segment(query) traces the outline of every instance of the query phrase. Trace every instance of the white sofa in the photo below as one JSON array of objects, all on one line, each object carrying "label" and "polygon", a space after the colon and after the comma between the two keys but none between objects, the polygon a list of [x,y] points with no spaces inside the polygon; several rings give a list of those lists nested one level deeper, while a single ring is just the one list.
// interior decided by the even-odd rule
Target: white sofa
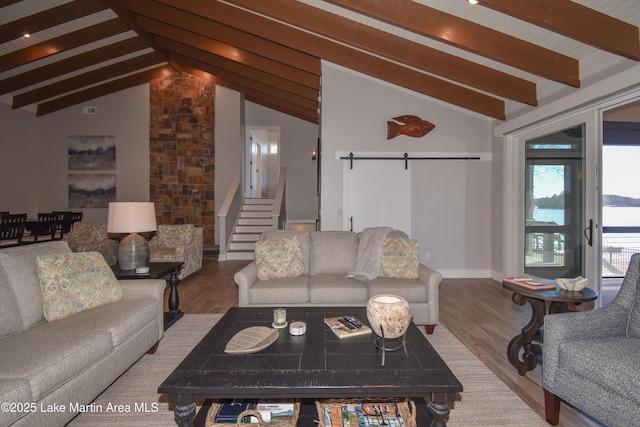
[{"label": "white sofa", "polygon": [[[123,294],[122,299],[82,311],[63,319],[50,322],[44,319],[43,297],[35,259],[38,255],[72,253],[65,241],[54,241],[0,250],[0,402],[11,405],[0,411],[0,426],[63,426],[77,414],[72,405],[87,405],[148,351],[152,353],[163,334],[163,297],[166,284],[164,280],[141,280],[119,281]],[[46,412],[46,408],[57,408],[63,405],[64,411]]]},{"label": "white sofa", "polygon": [[356,232],[340,231],[311,231],[271,230],[263,233],[262,240],[291,236],[298,236],[303,255],[304,274],[298,277],[258,280],[258,269],[255,260],[234,275],[234,280],[239,288],[239,306],[365,306],[370,297],[381,294],[393,294],[401,296],[409,302],[414,321],[418,325],[425,325],[428,333],[432,333],[435,326],[439,321],[438,288],[442,280],[440,273],[422,264],[418,265],[418,279],[410,279],[379,277],[367,282],[344,277],[355,269],[359,238]]}]

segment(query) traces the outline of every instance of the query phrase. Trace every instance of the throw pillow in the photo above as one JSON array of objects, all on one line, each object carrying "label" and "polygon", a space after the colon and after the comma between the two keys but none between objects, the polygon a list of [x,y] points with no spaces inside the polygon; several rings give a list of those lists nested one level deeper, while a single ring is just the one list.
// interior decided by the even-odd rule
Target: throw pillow
[{"label": "throw pillow", "polygon": [[418,275],[419,255],[419,244],[416,240],[399,238],[387,238],[383,243],[382,250],[382,254],[379,277],[411,279],[417,279]]},{"label": "throw pillow", "polygon": [[289,278],[301,276],[304,272],[303,256],[299,240],[297,236],[285,237],[255,242],[255,261],[258,268],[258,280],[267,280],[279,278]]},{"label": "throw pillow", "polygon": [[123,294],[119,284],[112,270],[99,252],[80,252],[76,253],[41,255],[36,258],[36,262],[42,290],[44,313],[46,320],[50,322],[63,319],[81,311],[121,299]]}]

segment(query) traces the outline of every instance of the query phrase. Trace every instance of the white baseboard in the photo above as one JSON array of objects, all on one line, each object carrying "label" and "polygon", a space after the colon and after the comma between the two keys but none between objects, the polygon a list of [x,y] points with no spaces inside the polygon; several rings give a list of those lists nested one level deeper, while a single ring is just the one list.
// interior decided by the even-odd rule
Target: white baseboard
[{"label": "white baseboard", "polygon": [[489,270],[436,270],[445,278],[493,278],[493,273]]}]

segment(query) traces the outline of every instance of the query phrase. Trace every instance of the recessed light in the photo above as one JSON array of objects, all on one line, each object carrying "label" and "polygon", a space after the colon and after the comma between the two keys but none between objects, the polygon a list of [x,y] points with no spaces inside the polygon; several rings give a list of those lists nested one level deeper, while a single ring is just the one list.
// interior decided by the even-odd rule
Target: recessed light
[{"label": "recessed light", "polygon": [[473,5],[476,4],[478,4],[478,0],[468,0],[469,3]]},{"label": "recessed light", "polygon": [[22,35],[24,36],[22,37],[26,38],[30,38],[30,34],[28,33],[26,33]]}]

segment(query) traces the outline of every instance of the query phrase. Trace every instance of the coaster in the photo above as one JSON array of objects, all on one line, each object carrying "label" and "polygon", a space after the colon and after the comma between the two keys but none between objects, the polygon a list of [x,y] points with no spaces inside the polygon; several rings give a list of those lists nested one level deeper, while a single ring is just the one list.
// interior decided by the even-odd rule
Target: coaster
[{"label": "coaster", "polygon": [[272,327],[276,329],[281,329],[287,327],[288,323],[286,321],[284,324],[278,325],[276,323],[272,323]]}]

